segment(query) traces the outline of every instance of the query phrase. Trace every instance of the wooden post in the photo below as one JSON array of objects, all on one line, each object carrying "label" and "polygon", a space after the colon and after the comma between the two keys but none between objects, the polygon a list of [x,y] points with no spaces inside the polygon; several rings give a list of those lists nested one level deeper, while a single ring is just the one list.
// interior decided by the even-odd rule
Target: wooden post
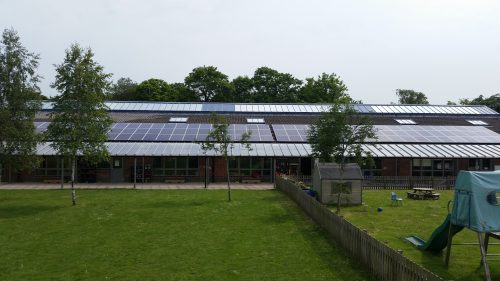
[{"label": "wooden post", "polygon": [[145,178],[144,180],[145,174],[145,164],[144,155],[142,158],[142,175],[141,173],[142,179],[142,184],[146,183],[145,182]]},{"label": "wooden post", "polygon": [[134,165],[133,180],[133,188],[136,189],[136,180],[137,166],[136,168],[137,164],[136,166],[137,162],[137,158],[135,156],[134,159]]},{"label": "wooden post", "polygon": [[64,155],[61,159],[61,189],[63,189],[64,185]]},{"label": "wooden post", "polygon": [[452,240],[452,226],[451,221],[450,221],[448,229],[448,237],[446,253],[445,260],[445,265],[448,266],[449,264],[449,260],[451,252]]},{"label": "wooden post", "polygon": [[491,281],[491,276],[489,266],[487,261],[485,245],[485,242],[483,238],[482,233],[479,232],[477,233],[478,237],[481,254],[482,263],[485,271],[485,280],[487,281]]},{"label": "wooden post", "polygon": [[273,184],[274,189],[276,189],[276,158],[273,158],[272,170],[271,172],[272,176]]},{"label": "wooden post", "polygon": [[208,167],[209,161],[208,157],[205,156],[205,172],[204,183],[204,187],[206,190],[208,183]]}]

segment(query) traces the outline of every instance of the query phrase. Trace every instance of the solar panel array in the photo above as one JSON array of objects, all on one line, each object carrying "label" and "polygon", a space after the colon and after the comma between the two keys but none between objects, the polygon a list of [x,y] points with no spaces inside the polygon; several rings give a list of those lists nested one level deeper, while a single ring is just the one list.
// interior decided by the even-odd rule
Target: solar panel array
[{"label": "solar panel array", "polygon": [[[195,124],[173,123],[114,123],[108,135],[109,140],[118,141],[204,141],[212,128],[212,124]],[[273,138],[269,127],[265,125],[255,124],[231,124],[228,130],[232,140],[236,141],[240,139],[242,134],[246,132],[251,132],[249,142],[272,142]]]},{"label": "solar panel array", "polygon": [[500,135],[484,127],[476,126],[427,126],[417,125],[411,126],[375,125],[376,133],[378,138],[377,142],[388,143],[500,143]]},{"label": "solar panel array", "polygon": [[[316,114],[329,110],[330,105],[326,104],[268,104],[246,103],[179,103],[157,102],[118,102],[110,101],[105,103],[111,111],[137,111],[146,112],[150,111],[159,112],[246,112],[253,113],[257,112],[262,113],[297,113]],[[441,114],[464,115],[483,115],[499,114],[486,106],[474,105],[469,106],[451,105],[375,105],[363,104],[352,104],[353,108],[358,112],[362,113],[379,114]],[[52,110],[52,102],[43,102],[42,110]]]},{"label": "solar panel array", "polygon": [[309,127],[309,125],[286,124],[273,124],[272,127],[278,142],[307,142],[307,138]]},{"label": "solar panel array", "polygon": [[[500,143],[500,135],[482,126],[431,126],[415,125],[411,126],[399,125],[374,125],[378,140],[367,140],[367,142],[388,143],[482,143]],[[109,141],[138,141],[183,142],[204,141],[212,128],[212,124],[160,123],[114,123],[108,134]],[[229,131],[232,139],[236,141],[240,139],[242,134],[251,131],[250,142],[274,142],[270,127],[265,124],[230,124]],[[273,124],[272,126],[277,142],[289,142],[298,143],[307,142],[309,125],[293,124]],[[47,129],[49,122],[35,122],[36,132],[41,133]]]}]

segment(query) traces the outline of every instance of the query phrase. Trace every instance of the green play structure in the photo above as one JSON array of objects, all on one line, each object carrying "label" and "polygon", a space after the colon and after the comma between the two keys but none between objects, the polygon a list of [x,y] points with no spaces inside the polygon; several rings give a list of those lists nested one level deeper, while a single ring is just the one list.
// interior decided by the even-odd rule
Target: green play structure
[{"label": "green play structure", "polygon": [[[461,245],[459,244],[452,244],[453,236],[464,228],[469,228],[477,233],[485,275],[487,281],[491,281],[491,276],[489,268],[488,261],[499,260],[491,257],[499,257],[500,254],[488,254],[488,245],[494,244],[489,242],[490,237],[500,239],[500,172],[479,172],[461,171],[458,175],[455,186],[455,190],[453,203],[453,207],[442,224],[434,230],[427,242],[415,235],[405,238],[422,250],[436,252],[447,249],[445,261],[448,265],[452,245]],[[463,243],[462,245],[471,245],[471,243]]]}]

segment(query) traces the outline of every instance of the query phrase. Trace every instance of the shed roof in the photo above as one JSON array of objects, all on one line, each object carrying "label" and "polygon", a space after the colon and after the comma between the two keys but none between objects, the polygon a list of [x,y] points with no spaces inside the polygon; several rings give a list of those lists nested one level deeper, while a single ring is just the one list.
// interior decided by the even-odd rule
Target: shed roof
[{"label": "shed roof", "polygon": [[[321,163],[319,162],[315,164],[317,169],[322,180],[339,179],[341,178],[341,174],[340,165],[336,163]],[[364,179],[359,165],[353,163],[349,163],[344,165],[343,179],[357,179],[361,180]]]}]

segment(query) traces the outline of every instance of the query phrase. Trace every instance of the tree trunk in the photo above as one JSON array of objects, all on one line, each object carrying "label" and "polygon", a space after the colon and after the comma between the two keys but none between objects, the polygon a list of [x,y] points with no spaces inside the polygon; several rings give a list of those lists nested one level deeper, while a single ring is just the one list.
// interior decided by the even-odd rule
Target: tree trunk
[{"label": "tree trunk", "polygon": [[76,165],[76,161],[74,157],[72,160],[72,164],[71,181],[71,185],[72,201],[72,205],[75,206],[76,206],[76,192],[74,188],[75,175]]},{"label": "tree trunk", "polygon": [[229,170],[229,166],[228,157],[225,157],[226,167],[227,182],[228,192],[228,201],[231,201],[231,192],[230,181]]}]

